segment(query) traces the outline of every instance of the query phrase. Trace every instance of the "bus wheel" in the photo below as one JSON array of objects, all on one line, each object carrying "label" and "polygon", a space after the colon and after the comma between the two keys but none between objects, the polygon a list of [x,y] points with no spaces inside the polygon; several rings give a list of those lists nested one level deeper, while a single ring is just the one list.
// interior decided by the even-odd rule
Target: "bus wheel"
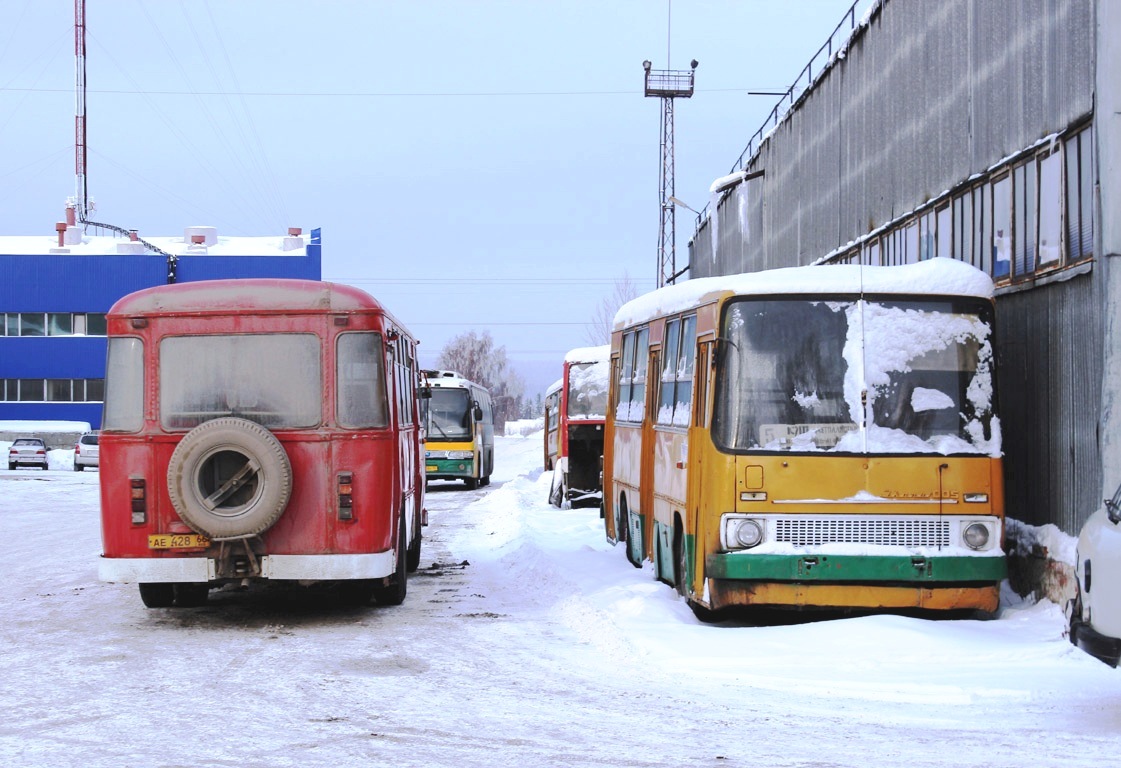
[{"label": "bus wheel", "polygon": [[623,522],[623,528],[627,533],[625,544],[625,553],[628,561],[636,568],[642,568],[642,554],[640,549],[641,545],[641,536],[637,537],[630,536],[629,526],[630,520],[629,510],[624,508],[622,512]]},{"label": "bus wheel", "polygon": [[144,605],[149,608],[164,608],[171,607],[174,603],[175,594],[174,591],[174,585],[170,583],[139,583],[139,590],[140,596]]},{"label": "bus wheel", "polygon": [[564,495],[563,479],[558,478],[559,471],[554,470],[551,482],[550,492],[548,500],[551,505],[558,508],[562,506]]},{"label": "bus wheel", "polygon": [[214,539],[244,538],[264,532],[278,520],[286,507],[292,490],[292,471],[289,459],[279,440],[263,426],[242,418],[222,417],[201,424],[187,433],[175,448],[168,465],[167,484],[172,505],[180,517],[195,530]]},{"label": "bus wheel", "polygon": [[686,557],[683,534],[679,525],[675,525],[675,530],[673,542],[674,585],[678,593],[684,597],[688,598],[688,582]]},{"label": "bus wheel", "polygon": [[379,605],[401,605],[405,600],[407,589],[407,552],[406,527],[403,513],[399,525],[399,527],[396,570],[387,585],[375,587],[373,591],[374,598]]},{"label": "bus wheel", "polygon": [[421,527],[418,520],[414,525],[415,532],[414,539],[408,548],[406,562],[406,570],[411,573],[418,569],[421,555],[422,539]]},{"label": "bus wheel", "polygon": [[474,477],[464,478],[464,482],[466,489],[471,490],[476,490],[479,486],[479,480]]},{"label": "bus wheel", "polygon": [[178,583],[174,585],[175,604],[179,607],[200,607],[206,604],[208,600],[209,587],[209,583]]}]

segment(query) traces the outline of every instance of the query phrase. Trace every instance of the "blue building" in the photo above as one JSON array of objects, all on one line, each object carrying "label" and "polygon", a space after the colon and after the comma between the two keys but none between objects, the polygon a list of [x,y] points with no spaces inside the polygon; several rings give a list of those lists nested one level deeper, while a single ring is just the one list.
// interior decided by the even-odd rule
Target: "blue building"
[{"label": "blue building", "polygon": [[0,237],[0,421],[79,421],[100,427],[107,342],[105,314],[118,299],[136,290],[168,283],[170,271],[176,282],[255,277],[321,279],[321,230],[313,229],[309,238],[292,229],[287,237],[219,237],[212,227],[187,228],[183,238],[145,238],[168,255],[153,253],[142,244],[118,237],[86,236],[70,231],[65,238],[70,244],[59,245],[52,237]]}]

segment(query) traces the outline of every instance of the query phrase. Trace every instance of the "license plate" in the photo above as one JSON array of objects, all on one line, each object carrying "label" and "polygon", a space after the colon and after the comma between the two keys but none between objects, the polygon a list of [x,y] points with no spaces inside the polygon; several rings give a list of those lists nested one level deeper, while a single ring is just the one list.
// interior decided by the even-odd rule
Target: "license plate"
[{"label": "license plate", "polygon": [[433,472],[438,470],[438,466],[434,465],[426,465],[426,471],[429,472]]},{"label": "license plate", "polygon": [[211,543],[207,537],[197,534],[159,534],[148,536],[149,549],[172,549],[205,548]]}]

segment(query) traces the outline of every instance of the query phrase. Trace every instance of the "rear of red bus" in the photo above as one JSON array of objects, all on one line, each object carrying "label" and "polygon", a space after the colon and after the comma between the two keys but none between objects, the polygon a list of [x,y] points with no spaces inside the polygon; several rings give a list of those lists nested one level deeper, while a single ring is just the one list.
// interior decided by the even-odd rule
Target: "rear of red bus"
[{"label": "rear of red bus", "polygon": [[101,503],[104,552],[98,570],[103,581],[139,583],[142,598],[149,607],[199,604],[215,586],[249,580],[339,582],[357,602],[399,603],[404,599],[406,572],[418,562],[423,501],[415,393],[416,371],[413,343],[404,329],[367,294],[344,286],[298,280],[239,280],[190,283],[145,290],[121,299],[110,311],[106,402],[101,441]]}]

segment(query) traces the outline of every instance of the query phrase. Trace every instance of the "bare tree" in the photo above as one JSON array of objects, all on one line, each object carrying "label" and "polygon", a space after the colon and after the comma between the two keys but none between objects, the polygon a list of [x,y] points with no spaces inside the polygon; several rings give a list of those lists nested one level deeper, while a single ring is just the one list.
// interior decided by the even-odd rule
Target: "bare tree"
[{"label": "bare tree", "polygon": [[495,347],[494,341],[488,330],[478,334],[473,330],[450,339],[441,352],[437,365],[442,369],[455,371],[466,378],[484,387],[496,398],[502,397],[517,401],[524,395],[525,383],[518,373],[509,368],[505,346]]},{"label": "bare tree", "polygon": [[623,277],[615,281],[612,294],[602,299],[593,315],[592,321],[586,325],[585,337],[590,345],[597,346],[609,343],[615,315],[621,306],[640,295],[637,285],[628,274],[624,272]]}]

